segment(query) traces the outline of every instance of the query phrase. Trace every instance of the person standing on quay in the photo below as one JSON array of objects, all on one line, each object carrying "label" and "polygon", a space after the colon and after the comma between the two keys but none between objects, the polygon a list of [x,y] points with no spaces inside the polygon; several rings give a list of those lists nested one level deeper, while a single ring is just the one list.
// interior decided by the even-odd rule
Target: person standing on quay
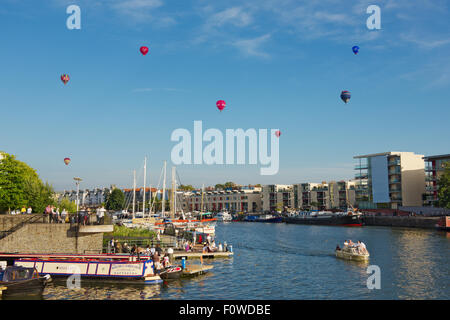
[{"label": "person standing on quay", "polygon": [[26,212],[26,208],[24,205],[21,210],[21,214],[25,214]]},{"label": "person standing on quay", "polygon": [[32,214],[32,209],[30,205],[27,210],[27,214]]}]

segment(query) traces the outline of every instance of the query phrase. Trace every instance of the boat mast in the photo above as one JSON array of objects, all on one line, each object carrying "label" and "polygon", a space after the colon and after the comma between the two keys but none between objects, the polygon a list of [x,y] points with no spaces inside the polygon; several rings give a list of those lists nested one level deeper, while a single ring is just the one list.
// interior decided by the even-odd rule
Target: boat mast
[{"label": "boat mast", "polygon": [[171,218],[174,219],[175,213],[175,206],[176,202],[175,197],[175,167],[172,167],[172,197],[171,214]]},{"label": "boat mast", "polygon": [[146,189],[145,191],[146,187],[146,167],[147,157],[145,157],[144,162],[144,177],[143,190],[144,188],[143,193],[143,218],[145,215],[145,197]]},{"label": "boat mast", "polygon": [[162,202],[162,216],[164,219],[165,209],[165,189],[166,173],[166,161],[164,161],[164,168],[163,185]]},{"label": "boat mast", "polygon": [[135,217],[135,206],[136,190],[136,170],[134,170],[133,173],[134,182],[133,183],[133,207],[132,216],[134,220]]},{"label": "boat mast", "polygon": [[200,216],[200,220],[202,220],[203,206],[204,189],[204,184],[202,184],[202,188],[201,199],[201,205]]}]

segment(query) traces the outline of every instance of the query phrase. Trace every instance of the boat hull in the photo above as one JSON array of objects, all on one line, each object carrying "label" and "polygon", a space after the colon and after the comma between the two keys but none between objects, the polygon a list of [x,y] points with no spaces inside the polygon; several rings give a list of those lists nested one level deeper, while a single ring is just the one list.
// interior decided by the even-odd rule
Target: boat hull
[{"label": "boat hull", "polygon": [[282,220],[287,223],[299,224],[314,225],[322,225],[339,226],[356,227],[360,227],[363,225],[361,217],[357,216],[346,215],[344,216],[320,217],[316,216],[312,217],[286,217]]},{"label": "boat hull", "polygon": [[358,254],[352,253],[342,250],[336,250],[335,253],[336,257],[342,259],[356,261],[368,261],[369,259],[369,254]]},{"label": "boat hull", "polygon": [[6,290],[2,292],[5,297],[17,295],[37,295],[42,294],[45,287],[48,282],[47,278],[41,277],[22,281],[14,282],[6,282],[0,281],[0,287],[6,287]]},{"label": "boat hull", "polygon": [[54,277],[69,277],[74,275],[78,275],[83,279],[101,280],[134,281],[142,282],[147,284],[162,283],[160,275],[154,273],[153,261],[149,260],[135,262],[121,261],[103,261],[93,260],[89,261],[75,260],[53,260],[31,259],[21,259],[13,261],[15,266],[32,267],[37,269],[40,274],[48,274]]},{"label": "boat hull", "polygon": [[163,271],[159,273],[159,276],[163,279],[165,280],[170,279],[178,279],[181,277],[182,273],[182,268],[178,266],[170,266]]}]

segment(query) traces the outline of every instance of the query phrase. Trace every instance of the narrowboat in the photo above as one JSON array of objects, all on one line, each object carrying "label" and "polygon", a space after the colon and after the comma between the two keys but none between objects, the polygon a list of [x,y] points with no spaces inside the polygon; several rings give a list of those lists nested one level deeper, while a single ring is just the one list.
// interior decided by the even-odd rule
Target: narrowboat
[{"label": "narrowboat", "polygon": [[80,275],[81,279],[103,280],[126,281],[140,282],[147,284],[154,284],[163,282],[161,278],[154,268],[154,264],[149,256],[142,256],[138,259],[134,256],[115,254],[83,255],[48,254],[0,254],[0,258],[6,258],[14,260],[14,266],[30,268],[35,268],[39,273],[48,274],[55,278],[65,277],[69,277],[73,275]]}]

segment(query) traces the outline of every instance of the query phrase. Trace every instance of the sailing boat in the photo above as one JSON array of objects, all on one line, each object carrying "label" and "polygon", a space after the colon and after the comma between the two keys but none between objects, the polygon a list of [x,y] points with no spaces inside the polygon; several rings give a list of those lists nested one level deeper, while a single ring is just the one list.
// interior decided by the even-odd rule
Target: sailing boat
[{"label": "sailing boat", "polygon": [[[204,208],[204,185],[202,185],[201,209],[199,215],[199,224],[195,229],[196,232],[208,234],[214,234],[215,232],[215,225],[213,224],[206,224],[209,222],[213,222],[217,220],[216,218],[212,218],[212,213],[210,212],[203,212]],[[206,217],[206,219],[202,218]]]}]

